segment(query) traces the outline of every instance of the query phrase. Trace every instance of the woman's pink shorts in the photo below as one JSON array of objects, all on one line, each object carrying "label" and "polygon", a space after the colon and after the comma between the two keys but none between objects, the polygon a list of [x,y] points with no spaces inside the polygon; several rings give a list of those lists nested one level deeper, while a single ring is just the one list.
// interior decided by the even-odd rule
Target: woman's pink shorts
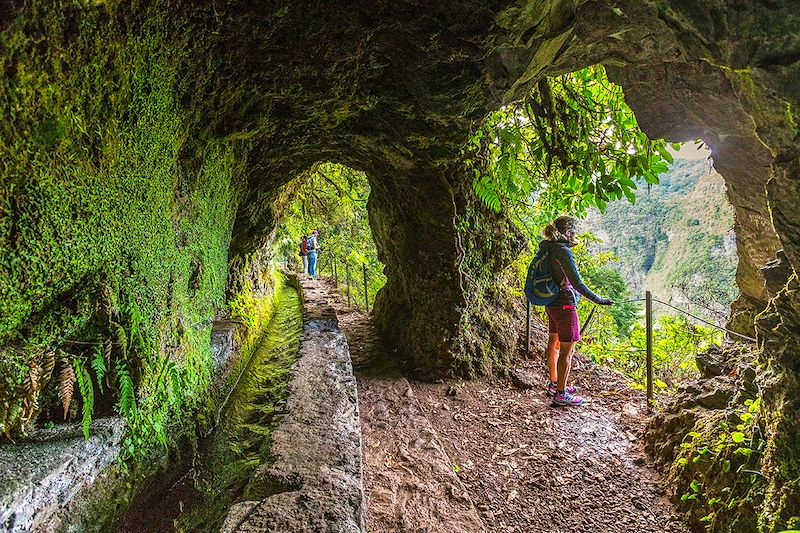
[{"label": "woman's pink shorts", "polygon": [[580,340],[580,331],[577,311],[574,306],[548,306],[546,309],[549,321],[549,332],[558,334],[559,342],[576,342]]}]

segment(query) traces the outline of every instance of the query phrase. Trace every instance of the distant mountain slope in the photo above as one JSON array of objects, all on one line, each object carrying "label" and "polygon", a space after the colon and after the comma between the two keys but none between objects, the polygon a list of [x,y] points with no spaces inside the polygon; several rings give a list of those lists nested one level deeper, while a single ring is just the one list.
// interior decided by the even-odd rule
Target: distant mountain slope
[{"label": "distant mountain slope", "polygon": [[653,291],[654,297],[673,303],[721,323],[725,321],[731,303],[739,293],[735,283],[735,273],[738,261],[733,226],[733,211],[726,198],[723,178],[711,168],[709,161],[676,159],[668,172],[662,176],[660,185],[638,191],[636,203],[616,202],[610,205],[605,213],[592,212],[584,226],[602,239],[601,249],[613,251],[619,258],[618,268],[634,294],[642,294],[646,290]]}]

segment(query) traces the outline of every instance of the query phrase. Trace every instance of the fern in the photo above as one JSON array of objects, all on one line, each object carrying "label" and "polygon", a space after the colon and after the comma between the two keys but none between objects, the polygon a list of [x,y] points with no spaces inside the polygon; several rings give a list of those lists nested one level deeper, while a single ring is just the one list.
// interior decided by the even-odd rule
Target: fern
[{"label": "fern", "polygon": [[127,307],[130,320],[129,335],[131,342],[136,341],[139,349],[146,358],[150,355],[149,352],[146,340],[142,327],[146,322],[139,308],[134,301],[130,301]]},{"label": "fern", "polygon": [[5,418],[3,422],[4,429],[4,433],[7,439],[11,440],[11,434],[12,428],[16,427],[19,420],[22,409],[19,405],[12,404],[8,409],[5,414]]},{"label": "fern", "polygon": [[38,356],[28,363],[29,367],[28,370],[23,379],[23,388],[28,397],[34,397],[40,388],[40,381],[39,377],[41,374],[41,368],[37,362]]},{"label": "fern", "polygon": [[41,377],[43,382],[48,382],[52,376],[55,366],[56,359],[55,354],[52,350],[47,350],[44,354],[43,364]]},{"label": "fern", "polygon": [[105,367],[107,369],[111,366],[112,347],[113,343],[110,337],[105,339],[103,347],[103,351]]},{"label": "fern", "polygon": [[[125,330],[120,324],[116,322],[111,322],[114,329],[116,340],[120,347],[120,355],[122,359],[127,359],[128,351],[128,338]],[[110,365],[110,359],[109,362]]]},{"label": "fern", "polygon": [[128,419],[134,419],[136,415],[136,405],[133,381],[124,363],[119,361],[116,367],[116,371],[119,384],[120,395],[119,408],[119,412]]},{"label": "fern", "polygon": [[76,358],[73,363],[79,389],[82,399],[82,421],[84,437],[87,441],[89,437],[89,429],[93,414],[93,407],[94,399],[92,379],[82,360]]},{"label": "fern", "polygon": [[488,208],[497,213],[501,213],[501,202],[494,185],[487,175],[477,175],[473,181],[473,189],[480,201]]},{"label": "fern", "polygon": [[61,399],[64,412],[64,418],[66,421],[74,390],[74,385],[76,381],[75,374],[69,360],[69,357],[63,352],[61,352],[60,362],[62,366],[59,377],[59,396]]},{"label": "fern", "polygon": [[91,366],[97,377],[98,387],[101,394],[103,393],[103,379],[107,372],[105,350],[103,344],[99,344],[95,347],[94,356],[91,362]]}]

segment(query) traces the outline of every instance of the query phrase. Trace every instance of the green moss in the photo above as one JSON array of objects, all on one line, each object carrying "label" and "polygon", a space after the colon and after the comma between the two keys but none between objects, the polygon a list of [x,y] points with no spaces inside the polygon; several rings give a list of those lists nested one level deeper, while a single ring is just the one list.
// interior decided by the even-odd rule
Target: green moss
[{"label": "green moss", "polygon": [[[193,54],[204,53],[190,38],[192,26],[175,27],[169,11],[155,5],[136,15],[117,7],[61,1],[54,6],[31,5],[18,11],[10,26],[0,34],[0,71],[7,73],[0,81],[0,112],[11,119],[0,123],[0,324],[3,370],[15,366],[7,381],[18,384],[0,407],[0,423],[7,434],[18,431],[21,421],[12,414],[27,400],[24,384],[28,372],[42,367],[43,354],[57,353],[55,376],[65,361],[81,360],[86,366],[98,348],[105,352],[105,377],[93,371],[95,412],[121,411],[128,416],[131,433],[125,443],[125,456],[146,456],[155,445],[172,444],[182,435],[193,434],[193,415],[204,403],[211,375],[210,322],[224,308],[229,244],[241,189],[240,168],[247,140],[217,140],[188,128],[194,117],[180,102],[188,89],[184,76],[189,71],[195,82],[214,73],[196,71]],[[61,410],[55,380],[39,380],[40,415],[56,420]],[[121,389],[126,374],[133,377],[137,406],[126,405]]]},{"label": "green moss", "polygon": [[270,435],[281,419],[287,396],[287,385],[291,376],[291,367],[299,352],[299,336],[302,326],[302,314],[299,296],[295,288],[285,283],[283,276],[278,275],[274,301],[271,297],[262,298],[270,302],[256,307],[273,310],[259,329],[251,331],[247,338],[256,340],[246,343],[252,353],[244,353],[241,362],[244,368],[233,371],[230,386],[236,386],[218,427],[208,443],[204,445],[198,457],[202,474],[195,483],[201,494],[196,503],[179,517],[179,527],[193,531],[218,530],[231,505],[240,499],[248,500],[265,498],[264,489],[250,481],[254,468],[272,460],[268,449]]}]

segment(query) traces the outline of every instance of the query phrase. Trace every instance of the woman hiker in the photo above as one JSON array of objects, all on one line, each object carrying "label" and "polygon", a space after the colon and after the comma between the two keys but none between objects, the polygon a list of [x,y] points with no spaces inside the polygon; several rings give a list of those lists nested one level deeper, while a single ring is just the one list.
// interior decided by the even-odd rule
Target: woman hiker
[{"label": "woman hiker", "polygon": [[581,294],[594,303],[601,305],[612,305],[614,301],[599,297],[582,282],[574,257],[570,249],[575,245],[577,222],[575,218],[564,215],[557,218],[545,228],[543,232],[545,239],[539,245],[549,253],[550,271],[553,279],[560,288],[558,295],[554,301],[545,307],[549,323],[549,338],[546,353],[549,376],[548,393],[553,397],[553,405],[564,406],[578,406],[583,404],[584,399],[576,394],[577,390],[576,386],[567,386],[575,345],[580,339],[580,330],[577,312],[577,305]]},{"label": "woman hiker", "polygon": [[301,240],[300,249],[300,256],[302,257],[303,265],[303,274],[308,275],[308,254],[307,241],[309,236],[304,233]]}]

